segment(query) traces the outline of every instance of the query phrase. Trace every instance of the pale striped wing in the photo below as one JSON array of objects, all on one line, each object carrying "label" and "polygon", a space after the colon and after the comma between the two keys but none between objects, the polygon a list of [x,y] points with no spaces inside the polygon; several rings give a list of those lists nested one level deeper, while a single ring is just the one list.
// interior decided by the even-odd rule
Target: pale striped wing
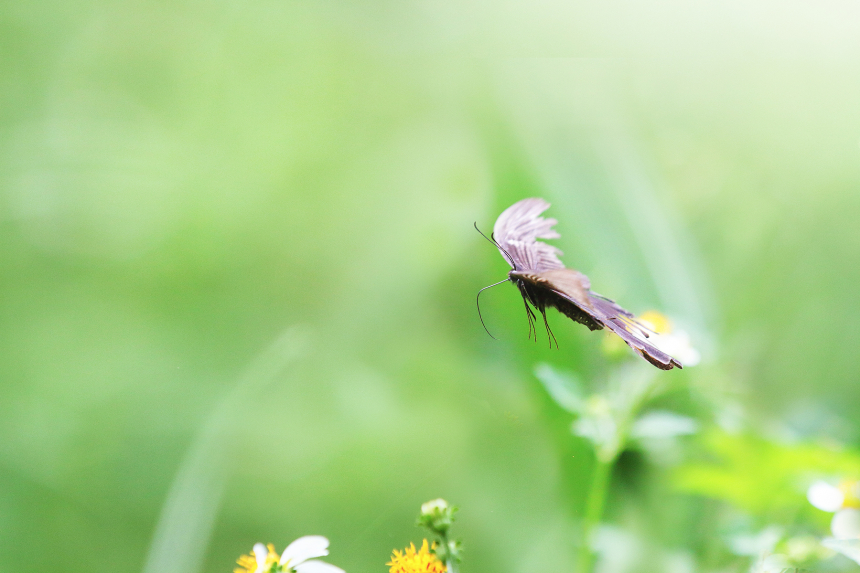
[{"label": "pale striped wing", "polygon": [[493,235],[506,259],[517,270],[529,270],[541,272],[565,267],[557,257],[563,253],[555,247],[536,240],[539,239],[553,239],[561,236],[551,228],[558,222],[551,218],[546,219],[540,216],[551,204],[539,198],[530,198],[519,201],[505,210],[498,218],[494,226]]}]

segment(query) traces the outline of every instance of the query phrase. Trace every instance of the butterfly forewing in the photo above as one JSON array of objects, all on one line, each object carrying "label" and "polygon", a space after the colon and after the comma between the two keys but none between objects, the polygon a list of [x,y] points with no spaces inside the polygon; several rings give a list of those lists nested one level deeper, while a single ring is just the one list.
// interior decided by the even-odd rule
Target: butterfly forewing
[{"label": "butterfly forewing", "polygon": [[503,255],[507,254],[512,260],[508,260],[515,270],[530,270],[538,272],[565,267],[557,257],[563,253],[555,247],[535,239],[551,239],[561,237],[551,228],[558,222],[554,219],[545,219],[539,215],[551,205],[542,199],[534,198],[523,200],[506,209],[499,217],[494,225],[493,236],[499,245]]}]

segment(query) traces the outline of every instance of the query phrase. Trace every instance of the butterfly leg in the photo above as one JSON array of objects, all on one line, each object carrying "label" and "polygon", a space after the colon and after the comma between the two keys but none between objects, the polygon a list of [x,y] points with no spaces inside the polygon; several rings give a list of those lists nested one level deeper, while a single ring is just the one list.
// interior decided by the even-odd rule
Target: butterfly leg
[{"label": "butterfly leg", "polygon": [[548,324],[547,318],[545,309],[541,309],[542,316],[545,324],[546,329],[548,336],[549,346],[551,350],[553,341],[555,341],[556,348],[559,348],[557,340],[551,330]]},{"label": "butterfly leg", "polygon": [[535,327],[536,316],[529,306],[527,301],[525,297],[523,297],[524,305],[527,312],[527,316],[529,327],[528,339],[530,339],[533,331],[535,336],[535,341],[537,341],[536,326]]}]

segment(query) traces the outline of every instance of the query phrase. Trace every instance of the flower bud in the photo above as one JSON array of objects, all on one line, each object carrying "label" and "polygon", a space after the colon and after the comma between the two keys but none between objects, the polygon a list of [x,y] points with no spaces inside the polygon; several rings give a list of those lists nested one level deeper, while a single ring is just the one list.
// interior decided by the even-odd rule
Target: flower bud
[{"label": "flower bud", "polygon": [[441,498],[440,498],[423,503],[421,507],[421,514],[424,515],[432,514],[434,512],[439,512],[447,510],[449,506],[448,505],[447,501]]},{"label": "flower bud", "polygon": [[431,531],[439,535],[443,535],[446,533],[453,521],[453,515],[457,508],[451,506],[443,499],[439,498],[422,504],[420,513],[417,521],[418,525],[426,527]]}]

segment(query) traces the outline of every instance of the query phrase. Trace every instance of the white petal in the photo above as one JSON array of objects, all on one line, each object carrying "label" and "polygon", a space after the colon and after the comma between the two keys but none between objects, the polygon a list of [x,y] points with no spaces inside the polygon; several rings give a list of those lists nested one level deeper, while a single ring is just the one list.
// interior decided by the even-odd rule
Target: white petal
[{"label": "white petal", "polygon": [[345,573],[343,570],[335,566],[325,562],[317,560],[312,560],[299,564],[296,568],[297,573]]},{"label": "white petal", "polygon": [[691,345],[689,336],[685,331],[680,330],[665,334],[652,335],[649,342],[661,350],[678,359],[685,367],[699,364],[701,357],[700,352]]},{"label": "white petal", "polygon": [[835,514],[831,523],[831,531],[836,539],[841,539],[856,538],[860,537],[860,510],[856,509],[842,509]]},{"label": "white petal", "polygon": [[262,543],[258,543],[254,545],[253,550],[256,559],[257,567],[255,573],[261,573],[264,569],[266,561],[268,554],[268,550],[266,546]]},{"label": "white petal", "polygon": [[281,565],[287,564],[291,568],[295,568],[297,564],[302,563],[309,559],[328,555],[328,550],[329,540],[322,536],[305,536],[297,539],[290,544],[284,551],[280,560]]},{"label": "white petal", "polygon": [[815,507],[821,510],[829,512],[835,512],[842,508],[844,501],[844,494],[840,489],[824,481],[815,481],[808,489],[807,496],[810,503]]}]

